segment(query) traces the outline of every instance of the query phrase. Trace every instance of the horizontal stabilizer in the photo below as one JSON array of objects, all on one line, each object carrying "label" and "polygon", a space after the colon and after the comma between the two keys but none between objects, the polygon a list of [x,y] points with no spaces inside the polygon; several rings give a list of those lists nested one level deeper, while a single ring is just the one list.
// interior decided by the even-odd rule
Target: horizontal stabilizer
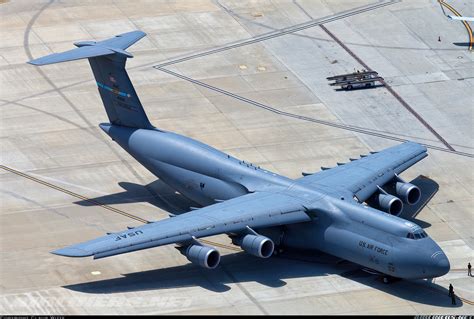
[{"label": "horizontal stabilizer", "polygon": [[52,54],[33,60],[27,62],[34,65],[44,65],[63,62],[70,61],[87,58],[109,55],[115,52],[107,48],[99,46],[85,46],[78,48],[74,49],[60,53],[56,53]]},{"label": "horizontal stabilizer", "polygon": [[137,30],[131,32],[120,34],[108,39],[100,41],[82,41],[74,43],[77,48],[65,52],[52,54],[32,60],[27,63],[34,65],[39,66],[82,59],[87,59],[91,67],[98,89],[102,101],[110,122],[100,126],[108,135],[111,127],[122,126],[131,128],[148,129],[155,129],[149,121],[131,81],[125,69],[127,59],[133,57],[133,55],[124,50],[145,36],[144,32]]},{"label": "horizontal stabilizer", "polygon": [[52,54],[27,62],[34,65],[44,65],[69,61],[115,54],[121,55],[130,58],[134,56],[124,50],[146,35],[143,31],[133,31],[118,35],[113,38],[97,42],[91,41],[87,41],[75,43],[78,48],[60,53]]}]

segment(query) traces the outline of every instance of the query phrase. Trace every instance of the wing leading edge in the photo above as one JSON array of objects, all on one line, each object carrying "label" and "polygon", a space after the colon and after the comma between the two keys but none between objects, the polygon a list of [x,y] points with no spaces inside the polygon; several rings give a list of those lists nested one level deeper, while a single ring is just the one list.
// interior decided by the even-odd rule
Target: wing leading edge
[{"label": "wing leading edge", "polygon": [[395,177],[395,174],[399,174],[427,156],[427,150],[425,146],[412,142],[407,142],[361,158],[339,166],[306,176],[297,180],[301,184],[327,187],[332,189],[344,191],[350,191],[360,201],[365,201],[378,190],[378,186],[384,185]]},{"label": "wing leading edge", "polygon": [[308,221],[312,219],[305,213],[304,207],[298,199],[281,193],[258,192],[249,194],[171,218],[151,223],[125,231],[111,234],[51,252],[58,255],[73,257],[81,257],[92,256],[96,259],[143,249],[175,243],[183,243],[190,242],[195,238],[205,237],[223,233],[237,232],[245,230],[248,226],[254,228],[267,227]]}]

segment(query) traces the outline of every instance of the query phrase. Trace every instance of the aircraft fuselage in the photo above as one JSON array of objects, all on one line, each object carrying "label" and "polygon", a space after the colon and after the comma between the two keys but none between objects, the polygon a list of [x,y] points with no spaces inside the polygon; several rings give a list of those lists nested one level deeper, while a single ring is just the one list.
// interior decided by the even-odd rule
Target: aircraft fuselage
[{"label": "aircraft fuselage", "polygon": [[[449,269],[449,261],[438,245],[429,237],[414,239],[407,238],[407,234],[422,230],[416,224],[356,202],[351,195],[325,188],[303,185],[296,181],[261,168],[250,163],[242,161],[188,137],[165,131],[129,128],[107,124],[100,124],[101,128],[126,151],[162,181],[197,203],[204,206],[243,195],[249,192],[270,189],[276,191],[280,190],[304,200],[309,214],[313,217],[313,221],[308,223],[294,224],[262,231],[274,234],[272,238],[276,244],[302,249],[316,249],[392,276],[402,278],[429,278],[444,275]],[[313,211],[310,204],[318,202],[318,209]],[[325,208],[321,209],[321,202]]]}]

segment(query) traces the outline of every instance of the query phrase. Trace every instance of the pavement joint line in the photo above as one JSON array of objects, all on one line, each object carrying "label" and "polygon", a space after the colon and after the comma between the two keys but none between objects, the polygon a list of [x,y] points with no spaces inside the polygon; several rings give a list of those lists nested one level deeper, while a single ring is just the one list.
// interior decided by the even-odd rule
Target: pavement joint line
[{"label": "pavement joint line", "polygon": [[[73,192],[66,189],[44,181],[40,179],[19,171],[11,168],[4,165],[0,165],[0,168],[24,178],[28,179],[43,185],[62,192],[74,197],[96,204],[103,208],[119,214],[129,218],[134,219],[141,222],[145,224],[149,223],[149,221],[134,215],[127,213],[123,211],[110,206],[106,205],[82,195]],[[224,248],[229,250],[241,252],[241,249],[231,246],[203,239],[200,239],[201,242],[218,247]],[[456,295],[460,300],[470,305],[474,305],[474,302],[464,298],[458,295]],[[430,286],[422,286],[428,289],[439,292],[440,290],[434,287]],[[227,274],[232,277],[230,273],[226,271]],[[454,270],[458,271],[461,269],[456,269]],[[264,308],[259,309],[264,311]],[[242,290],[244,288],[239,286]]]},{"label": "pavement joint line", "polygon": [[[195,53],[170,60],[155,65],[155,67],[160,67],[175,64],[196,58],[208,55],[243,46],[253,43],[254,40],[268,36],[273,35],[273,37],[283,35],[281,33],[306,24],[315,23],[315,21],[311,21],[291,26],[284,29],[276,30],[254,37],[250,39],[237,41],[220,47],[202,52]],[[349,10],[343,11],[331,16],[320,18],[325,19],[329,22],[348,17],[349,16],[368,11],[381,7],[399,2],[401,0],[391,0],[387,2],[380,1],[372,6],[368,5]],[[91,82],[91,80],[86,80],[59,87],[55,86],[51,89],[38,93],[11,101],[3,101],[4,103],[0,105],[0,107],[13,103],[22,101],[30,98],[37,97],[48,93],[61,91],[63,89],[69,88],[86,83]],[[145,64],[129,68],[129,70],[155,64],[153,63],[147,63]],[[225,9],[217,0],[218,5]],[[88,130],[91,128],[84,128],[84,130]],[[25,38],[27,43],[29,38]],[[33,17],[36,21],[37,16]],[[355,13],[356,10],[360,10]],[[308,26],[304,28],[310,28]]]},{"label": "pavement joint line", "polygon": [[[435,129],[424,120],[422,116],[411,107],[386,81],[382,79],[380,81],[385,87],[399,102],[402,106],[406,109],[426,128],[442,143],[451,151],[456,151]],[[324,25],[320,24],[320,28],[327,34],[352,57],[368,71],[373,71],[373,69],[371,68],[358,56]],[[312,16],[296,1],[298,0],[293,0],[293,2],[308,18],[312,19]],[[442,1],[444,0],[437,0]]]},{"label": "pavement joint line", "polygon": [[[38,183],[42,184],[45,186],[50,187],[54,189],[56,189],[57,188],[48,185],[46,185],[50,183],[42,183],[41,180],[39,181],[32,180]],[[72,196],[76,196],[71,194],[75,194],[76,193],[71,192],[66,189],[60,190],[61,189],[57,189],[57,190],[65,192],[63,190],[68,191],[66,192],[65,193],[70,195]],[[213,243],[213,244],[218,246],[225,247],[226,245],[221,244]],[[77,197],[82,199],[86,197],[79,194],[77,194],[75,195],[81,196],[83,197]],[[26,178],[28,178],[28,176],[24,176],[19,174],[16,175]],[[8,168],[6,168],[2,165],[1,164],[2,167],[0,168],[7,170],[8,172]],[[101,205],[103,204],[99,205],[104,208],[106,207],[103,207],[108,205]],[[130,218],[134,218],[129,216],[123,215]],[[211,243],[210,241],[206,241],[206,242]],[[49,184],[54,186],[56,186],[53,184]],[[99,202],[95,201],[95,202],[100,204]],[[463,300],[463,298],[459,298],[462,300]],[[25,175],[28,175],[26,174],[22,173]],[[111,208],[114,208],[112,207],[108,206]],[[123,212],[126,214],[129,214],[127,213]],[[235,249],[233,250],[237,250],[239,249]],[[9,171],[12,173],[14,172]],[[94,204],[94,201],[90,201],[93,202]],[[468,301],[471,302],[472,304],[472,301]],[[0,0],[1,3],[2,0]]]},{"label": "pavement joint line", "polygon": [[[386,1],[380,0],[376,3],[337,13],[336,14],[298,24],[285,28],[273,31],[245,40],[239,42],[226,45],[205,51],[154,65],[153,68],[159,68],[179,63],[193,59],[221,52],[264,41],[289,34],[294,33],[326,23],[338,20],[369,11],[400,2],[399,0],[390,0]],[[218,5],[222,6],[218,1]]]},{"label": "pavement joint line", "polygon": [[[17,170],[0,164],[0,168],[5,170],[9,172],[51,188],[69,195],[94,204],[113,212],[121,215],[138,221],[145,224],[150,223],[150,221],[116,208],[103,204],[98,201],[87,197],[50,183]],[[224,244],[216,243],[212,241],[200,239],[200,241],[219,247],[235,251],[242,251],[236,247],[229,246]]]},{"label": "pavement joint line", "polygon": [[[301,23],[297,25],[291,26],[285,29],[276,30],[268,33],[262,34],[256,37],[246,40],[242,40],[213,49],[196,53],[171,60],[154,65],[154,67],[160,67],[175,64],[196,58],[227,50],[234,48],[233,45],[243,46],[251,43],[246,43],[260,37],[284,30],[302,25]],[[41,96],[42,95],[64,89],[93,81],[91,80],[85,80],[47,90],[11,101],[5,101],[0,107],[11,103],[18,102],[28,99]],[[400,2],[402,0],[390,0],[392,1],[379,3],[371,7],[365,6],[354,9],[352,11],[366,9],[357,13],[361,13],[385,6]],[[356,14],[347,15],[351,10],[347,10],[331,16],[324,17],[329,20],[325,22],[335,21]],[[153,62],[144,64],[129,68],[128,70],[131,70],[155,64]],[[337,16],[342,14],[347,14],[344,16]],[[298,32],[296,30],[292,33]]]},{"label": "pavement joint line", "polygon": [[[125,166],[135,177],[139,181],[143,184],[143,180],[133,166],[129,164],[115,148],[98,135],[93,133],[98,132],[98,128],[90,122],[86,116],[82,112],[66,94],[59,88],[56,85],[44,71],[40,68],[36,70],[41,76],[65,102],[88,126],[85,130],[89,132],[92,136],[101,142],[107,147],[108,147],[115,156],[121,160],[123,166]],[[46,4],[42,6],[28,22],[23,39],[23,48],[27,57],[31,60],[33,57],[30,47],[29,37],[33,27],[37,20],[41,15],[55,0],[49,0]],[[156,197],[158,195],[147,185],[143,186],[152,196]],[[46,45],[42,40],[42,45]]]},{"label": "pavement joint line", "polygon": [[[318,119],[283,111],[253,100],[241,96],[219,88],[191,78],[186,76],[161,67],[153,67],[158,70],[192,83],[220,93],[241,101],[286,117],[289,117],[305,121],[312,122],[324,125],[368,135],[395,141],[402,142],[411,141],[406,139],[400,138],[390,135],[375,132],[368,129],[350,125],[337,123]],[[460,156],[474,158],[474,154],[467,153],[424,143],[419,143],[430,149],[441,151]]]},{"label": "pavement joint line", "polygon": [[148,221],[137,216],[135,216],[115,208],[108,205],[103,204],[95,200],[76,193],[42,180],[19,171],[11,168],[4,165],[0,165],[0,169],[1,168],[9,172],[28,179],[48,187],[62,192],[69,195],[89,202],[114,212],[130,218],[134,219],[143,223],[148,223]]},{"label": "pavement joint line", "polygon": [[267,315],[269,314],[256,298],[252,296],[252,294],[244,287],[242,283],[237,280],[233,274],[229,271],[228,271],[226,266],[222,264],[221,267],[223,271],[236,285],[246,296],[263,314]]},{"label": "pavement joint line", "polygon": [[[469,24],[468,25],[467,21],[461,21],[465,27],[469,37],[469,45],[468,50],[471,51],[472,51],[473,46],[474,42],[473,35],[473,31]],[[457,16],[460,17],[462,16],[459,12],[450,5],[445,2],[443,1],[445,0],[438,0],[439,4],[447,8]]]}]

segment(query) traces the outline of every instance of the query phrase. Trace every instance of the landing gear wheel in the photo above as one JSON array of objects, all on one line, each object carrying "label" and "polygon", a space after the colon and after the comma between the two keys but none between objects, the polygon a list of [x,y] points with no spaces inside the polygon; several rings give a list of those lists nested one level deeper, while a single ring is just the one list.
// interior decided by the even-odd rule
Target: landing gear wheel
[{"label": "landing gear wheel", "polygon": [[388,276],[383,276],[382,280],[384,284],[389,284],[394,283],[401,280],[401,278],[395,277],[394,277],[387,275]]}]

